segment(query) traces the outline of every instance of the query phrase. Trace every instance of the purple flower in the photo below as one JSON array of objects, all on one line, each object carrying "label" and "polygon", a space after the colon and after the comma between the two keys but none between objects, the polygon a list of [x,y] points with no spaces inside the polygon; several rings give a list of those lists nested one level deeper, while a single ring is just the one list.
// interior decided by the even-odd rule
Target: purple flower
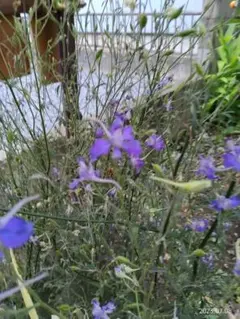
[{"label": "purple flower", "polygon": [[131,126],[123,126],[123,121],[118,117],[117,117],[110,128],[110,132],[106,130],[107,138],[102,138],[96,139],[90,150],[90,155],[91,161],[95,161],[102,156],[108,154],[112,148],[112,159],[120,159],[122,155],[122,151],[124,151],[130,156],[138,157],[142,154],[142,149],[139,141],[134,139],[133,130]]},{"label": "purple flower", "polygon": [[164,77],[164,78],[160,80],[156,87],[156,91],[160,90],[162,89],[173,81],[173,77],[171,76],[167,76],[169,77]]},{"label": "purple flower", "polygon": [[240,259],[237,259],[234,267],[233,272],[236,276],[240,276]]},{"label": "purple flower", "polygon": [[114,269],[115,273],[120,274],[123,272],[123,268],[122,265],[117,265],[119,266],[115,266]]},{"label": "purple flower", "polygon": [[131,111],[131,109],[127,109],[129,110],[126,110],[122,112],[118,113],[120,112],[116,112],[115,114],[116,118],[120,118],[122,120],[124,124],[128,123],[132,116]]},{"label": "purple flower", "polygon": [[240,206],[240,197],[239,197],[235,195],[228,198],[227,198],[224,196],[220,196],[215,200],[212,201],[210,207],[220,212],[224,210],[230,210],[235,208],[239,206]]},{"label": "purple flower", "polygon": [[52,174],[55,178],[59,179],[60,175],[60,171],[57,167],[53,167],[52,170]]},{"label": "purple flower", "polygon": [[94,318],[95,319],[108,319],[110,318],[108,315],[114,312],[116,308],[115,304],[113,302],[109,302],[107,303],[103,306],[101,306],[98,300],[94,299],[95,300],[92,300],[93,309],[92,310],[92,314]]},{"label": "purple flower", "polygon": [[213,253],[209,253],[202,257],[201,258],[200,260],[206,265],[207,265],[208,268],[211,269],[214,267],[214,257]]},{"label": "purple flower", "polygon": [[30,238],[33,234],[33,224],[19,217],[13,216],[7,223],[0,227],[0,241],[3,246],[7,248],[18,248],[24,245]]},{"label": "purple flower", "polygon": [[0,250],[0,261],[1,263],[4,259],[4,255]]},{"label": "purple flower", "polygon": [[117,190],[114,186],[113,188],[108,191],[107,194],[110,198],[114,198],[116,196]]},{"label": "purple flower", "polygon": [[231,168],[237,171],[238,172],[240,172],[240,145],[235,145],[233,141],[232,140],[228,140],[226,144],[226,148],[227,152],[223,155],[223,163],[225,168]]},{"label": "purple flower", "polygon": [[95,135],[96,138],[102,138],[104,136],[104,132],[102,128],[100,127],[99,126],[96,130]]},{"label": "purple flower", "polygon": [[214,163],[214,159],[212,157],[208,157],[204,158],[202,155],[200,158],[199,164],[199,168],[196,173],[199,175],[202,175],[206,177],[211,180],[213,180],[217,178],[216,174],[215,176],[216,170]]},{"label": "purple flower", "polygon": [[197,219],[191,222],[190,228],[195,231],[198,232],[203,232],[208,228],[209,222],[207,219],[201,219],[197,220]]},{"label": "purple flower", "polygon": [[87,166],[85,162],[82,158],[79,158],[78,161],[78,166],[79,164],[78,171],[78,178],[73,179],[71,183],[70,182],[69,187],[71,190],[75,190],[80,186],[78,185],[84,181],[90,181],[102,183],[109,183],[113,184],[119,189],[121,189],[120,185],[115,181],[110,179],[103,179],[99,177],[100,175],[98,171],[94,170],[94,169],[91,163]]},{"label": "purple flower", "polygon": [[144,160],[140,159],[142,158],[131,157],[131,163],[134,168],[135,169],[137,174],[139,174],[145,163],[144,164]]},{"label": "purple flower", "polygon": [[156,151],[160,151],[164,149],[165,148],[165,144],[161,136],[159,136],[155,134],[151,135],[146,141],[146,144],[147,146],[152,148],[156,150]]}]

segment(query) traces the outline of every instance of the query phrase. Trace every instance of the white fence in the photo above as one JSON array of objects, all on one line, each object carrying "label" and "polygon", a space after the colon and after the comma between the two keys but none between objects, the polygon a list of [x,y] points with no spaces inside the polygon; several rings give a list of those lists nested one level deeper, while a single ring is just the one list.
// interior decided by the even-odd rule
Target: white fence
[{"label": "white fence", "polygon": [[184,12],[179,18],[174,20],[169,23],[164,17],[163,14],[157,13],[145,13],[147,20],[146,26],[140,31],[138,22],[139,18],[139,14],[123,13],[122,12],[118,14],[114,13],[94,13],[78,14],[76,17],[76,27],[79,34],[79,40],[78,45],[86,45],[97,51],[101,48],[110,49],[114,46],[122,50],[130,47],[134,47],[136,43],[148,50],[162,48],[169,50],[173,50],[178,54],[180,54],[191,51],[191,54],[197,54],[197,45],[192,48],[193,41],[190,36],[183,39],[178,37],[173,37],[176,33],[190,29],[195,26],[201,16],[201,12]]}]

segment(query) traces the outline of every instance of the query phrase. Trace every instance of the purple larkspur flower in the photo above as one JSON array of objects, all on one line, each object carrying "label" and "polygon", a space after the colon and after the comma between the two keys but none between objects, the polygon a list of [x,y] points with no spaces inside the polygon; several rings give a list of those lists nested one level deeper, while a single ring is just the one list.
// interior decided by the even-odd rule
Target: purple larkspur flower
[{"label": "purple larkspur flower", "polygon": [[4,225],[0,227],[0,241],[3,246],[7,248],[18,248],[24,245],[30,238],[33,234],[33,224],[19,217],[14,216]]},{"label": "purple larkspur flower", "polygon": [[108,191],[107,194],[110,198],[114,198],[116,195],[117,191],[116,187],[114,187]]},{"label": "purple larkspur flower", "polygon": [[122,265],[117,265],[119,266],[115,266],[114,269],[115,273],[119,274],[122,273],[123,269]]},{"label": "purple larkspur flower", "polygon": [[126,124],[130,121],[132,116],[131,111],[131,109],[127,109],[127,110],[120,112],[116,112],[115,114],[116,118],[120,118],[123,122],[125,124]]},{"label": "purple larkspur flower", "polygon": [[160,80],[156,87],[156,91],[158,91],[162,89],[168,85],[173,81],[173,76],[167,76]]},{"label": "purple larkspur flower", "polygon": [[92,162],[95,161],[102,156],[108,154],[112,149],[112,159],[120,159],[122,156],[122,151],[126,152],[129,156],[138,157],[142,154],[142,148],[140,142],[134,138],[133,130],[131,126],[123,126],[123,121],[118,117],[117,117],[110,128],[110,131],[106,130],[106,138],[102,138],[96,139],[92,146],[90,150],[90,157]]},{"label": "purple larkspur flower", "polygon": [[78,178],[73,179],[71,183],[69,184],[69,188],[72,190],[76,190],[82,182],[86,181],[90,181],[102,183],[110,183],[114,185],[119,189],[121,188],[119,184],[115,181],[111,179],[106,179],[100,178],[100,174],[98,171],[94,169],[92,164],[87,165],[83,159],[79,157],[78,162]]},{"label": "purple larkspur flower", "polygon": [[215,200],[212,201],[210,207],[220,212],[224,210],[230,210],[235,208],[239,206],[240,206],[240,197],[235,195],[228,198],[227,198],[224,196],[220,196]]},{"label": "purple larkspur flower", "polygon": [[164,149],[165,147],[165,145],[164,141],[161,136],[155,135],[157,134],[153,134],[146,140],[146,144],[147,146],[152,148],[156,150],[156,151],[160,151]]},{"label": "purple larkspur flower", "polygon": [[131,163],[137,174],[139,174],[141,170],[144,166],[144,164],[145,164],[143,159],[134,157],[131,157]]},{"label": "purple larkspur flower", "polygon": [[240,259],[237,259],[234,267],[233,272],[236,276],[240,276]]},{"label": "purple larkspur flower", "polygon": [[194,221],[193,219],[190,225],[190,228],[195,231],[198,232],[203,232],[207,230],[209,223],[210,222],[206,219],[195,219]]},{"label": "purple larkspur flower", "polygon": [[[33,224],[27,221],[20,217],[15,217],[16,213],[20,210],[22,206],[28,203],[33,200],[40,198],[37,196],[31,196],[26,198],[25,198],[20,201],[14,206],[12,208],[6,215],[0,218],[0,242],[4,247],[9,248],[18,248],[22,246],[30,239],[33,234]],[[2,257],[2,252],[1,255]]]},{"label": "purple larkspur flower", "polygon": [[96,138],[102,138],[104,136],[104,132],[102,128],[100,127],[99,126],[96,130],[95,135]]},{"label": "purple larkspur flower", "polygon": [[227,151],[223,156],[223,163],[225,168],[230,168],[235,170],[238,172],[240,172],[240,145],[235,145],[233,141],[232,140],[228,140],[226,144],[226,151]]},{"label": "purple larkspur flower", "polygon": [[214,265],[214,254],[212,253],[208,253],[210,254],[207,254],[200,258],[200,259],[202,262],[203,263],[210,269],[213,269]]},{"label": "purple larkspur flower", "polygon": [[109,315],[110,314],[114,312],[116,308],[116,306],[113,302],[109,302],[102,306],[100,304],[98,300],[94,299],[95,300],[92,300],[93,309],[92,310],[92,314],[94,318],[95,319],[108,319],[110,318]]},{"label": "purple larkspur flower", "polygon": [[217,178],[216,174],[215,176],[216,170],[214,163],[214,159],[211,157],[205,157],[201,156],[200,159],[199,164],[199,168],[196,173],[199,175],[202,175],[206,177],[211,180],[217,179]]},{"label": "purple larkspur flower", "polygon": [[58,179],[60,176],[60,171],[57,167],[53,167],[52,170],[52,175],[56,178]]}]

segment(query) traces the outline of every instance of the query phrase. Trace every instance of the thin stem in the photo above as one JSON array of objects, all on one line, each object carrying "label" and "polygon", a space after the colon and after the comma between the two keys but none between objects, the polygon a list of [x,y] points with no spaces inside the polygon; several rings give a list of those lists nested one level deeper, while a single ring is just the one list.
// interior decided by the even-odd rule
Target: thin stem
[{"label": "thin stem", "polygon": [[[218,214],[213,223],[211,227],[208,231],[206,235],[203,239],[198,248],[199,249],[203,249],[206,245],[212,234],[215,230],[218,224],[219,214]],[[195,281],[197,274],[198,270],[199,258],[197,258],[194,260],[193,267],[192,281]],[[234,179],[230,184],[226,194],[226,198],[229,198],[231,195],[236,184],[236,182]],[[223,211],[220,213],[222,214],[225,212]]]}]

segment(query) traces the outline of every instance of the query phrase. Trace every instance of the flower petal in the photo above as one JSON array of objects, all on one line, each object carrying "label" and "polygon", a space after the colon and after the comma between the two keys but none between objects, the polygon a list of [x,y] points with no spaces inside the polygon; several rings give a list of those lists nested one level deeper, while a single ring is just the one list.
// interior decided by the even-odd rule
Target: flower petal
[{"label": "flower petal", "polygon": [[109,153],[111,144],[108,140],[104,139],[96,139],[90,150],[90,155],[91,161],[95,161],[100,157]]},{"label": "flower petal", "polygon": [[131,157],[131,163],[132,165],[135,169],[137,174],[139,174],[145,163],[143,162],[145,161],[139,158]]},{"label": "flower petal", "polygon": [[119,116],[117,116],[113,122],[110,128],[110,132],[112,133],[116,130],[123,127],[124,123],[123,119]]},{"label": "flower petal", "polygon": [[123,147],[124,151],[125,151],[131,156],[136,157],[140,157],[140,156],[142,152],[142,148],[140,142],[137,140],[131,140],[129,141],[125,141]]},{"label": "flower petal", "polygon": [[127,126],[123,129],[122,136],[123,134],[123,139],[126,140],[132,140],[134,139],[132,126]]},{"label": "flower petal", "polygon": [[81,181],[80,179],[73,179],[71,183],[69,183],[69,189],[74,190],[76,190],[78,188],[79,184]]},{"label": "flower petal", "polygon": [[235,170],[240,172],[240,161],[239,157],[240,157],[238,154],[227,153],[223,155],[223,163],[225,168],[234,168]]},{"label": "flower petal", "polygon": [[3,245],[4,246],[8,248],[17,248],[23,246],[29,239],[32,236],[33,232],[33,224],[19,217],[14,217],[2,228],[0,228],[0,240]]},{"label": "flower petal", "polygon": [[113,150],[112,157],[114,159],[120,159],[122,156],[121,150],[120,149],[115,147]]}]

